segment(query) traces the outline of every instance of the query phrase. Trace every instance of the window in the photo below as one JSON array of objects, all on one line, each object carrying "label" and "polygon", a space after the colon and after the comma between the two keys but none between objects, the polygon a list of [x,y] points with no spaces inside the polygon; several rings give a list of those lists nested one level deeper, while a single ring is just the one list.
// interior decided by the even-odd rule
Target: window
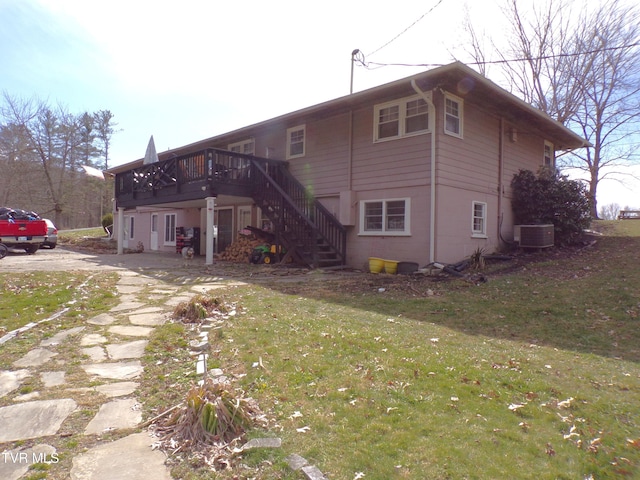
[{"label": "window", "polygon": [[128,238],[132,240],[134,239],[134,230],[135,218],[134,216],[130,216],[129,219],[129,225],[128,232],[129,236]]},{"label": "window", "polygon": [[301,157],[305,155],[305,125],[291,128],[287,129],[287,159]]},{"label": "window", "polygon": [[410,214],[410,199],[392,199],[390,200],[384,200],[362,201],[360,204],[360,235],[410,235]]},{"label": "window", "polygon": [[463,104],[462,100],[449,94],[445,94],[444,125],[445,133],[451,135],[462,138],[463,136]]},{"label": "window", "polygon": [[478,202],[474,201],[472,204],[472,237],[486,237],[486,228],[487,208],[487,204],[482,202]]},{"label": "window", "polygon": [[544,151],[543,166],[547,168],[551,169],[555,168],[555,164],[554,147],[552,143],[545,141],[544,146]]},{"label": "window", "polygon": [[170,246],[176,246],[176,216],[175,212],[170,214],[164,214],[165,223],[164,244]]},{"label": "window", "polygon": [[423,98],[417,97],[411,97],[375,106],[374,112],[375,116],[374,127],[374,141],[393,139],[411,135],[423,133],[429,130],[429,124],[428,117],[429,107],[427,103]]},{"label": "window", "polygon": [[235,152],[252,155],[254,154],[254,140],[252,139],[247,140],[228,145],[228,150]]}]

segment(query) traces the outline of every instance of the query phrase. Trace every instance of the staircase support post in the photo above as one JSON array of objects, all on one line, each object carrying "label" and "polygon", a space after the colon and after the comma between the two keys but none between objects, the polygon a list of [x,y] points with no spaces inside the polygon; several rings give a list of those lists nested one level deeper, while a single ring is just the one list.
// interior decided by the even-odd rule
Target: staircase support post
[{"label": "staircase support post", "polygon": [[206,235],[205,239],[206,243],[206,265],[213,265],[214,245],[214,217],[215,197],[207,197],[206,200],[207,211],[206,214]]}]

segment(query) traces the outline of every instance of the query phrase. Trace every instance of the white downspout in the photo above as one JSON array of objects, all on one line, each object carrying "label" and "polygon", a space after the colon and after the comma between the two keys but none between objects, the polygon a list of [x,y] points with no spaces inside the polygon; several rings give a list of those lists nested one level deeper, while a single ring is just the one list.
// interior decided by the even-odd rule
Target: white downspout
[{"label": "white downspout", "polygon": [[431,139],[430,174],[430,201],[429,254],[429,263],[435,262],[435,233],[436,199],[436,166],[435,159],[436,155],[435,138],[435,126],[436,122],[435,115],[435,106],[430,97],[418,87],[415,80],[411,80],[411,86],[423,99],[429,107],[429,118],[431,125],[430,131]]}]

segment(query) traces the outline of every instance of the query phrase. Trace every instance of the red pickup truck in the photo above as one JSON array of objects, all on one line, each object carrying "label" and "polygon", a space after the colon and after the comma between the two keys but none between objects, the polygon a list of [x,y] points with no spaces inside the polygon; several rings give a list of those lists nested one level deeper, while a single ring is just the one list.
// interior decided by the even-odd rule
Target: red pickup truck
[{"label": "red pickup truck", "polygon": [[[23,249],[30,254],[34,254],[47,239],[48,231],[46,222],[34,214],[18,215],[10,211],[0,215],[0,244],[10,248]],[[5,211],[11,209],[1,209]],[[2,250],[6,252],[3,247]]]}]

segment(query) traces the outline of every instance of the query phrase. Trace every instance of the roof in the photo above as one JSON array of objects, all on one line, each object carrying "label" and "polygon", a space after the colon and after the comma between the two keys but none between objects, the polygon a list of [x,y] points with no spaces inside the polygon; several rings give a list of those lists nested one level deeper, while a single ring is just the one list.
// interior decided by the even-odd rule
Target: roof
[{"label": "roof", "polygon": [[[296,125],[300,118],[324,117],[345,112],[372,101],[379,103],[379,98],[410,90],[412,80],[424,91],[441,88],[462,97],[471,99],[484,108],[495,111],[504,118],[527,122],[533,128],[537,129],[550,139],[554,139],[554,144],[557,150],[569,150],[591,146],[589,142],[543,112],[515,96],[461,62],[455,62],[408,77],[292,112],[164,152],[158,154],[161,161],[172,156],[193,152],[233,138],[242,139],[258,130]],[[144,159],[140,159],[109,169],[110,174],[128,170],[140,165]]]}]

